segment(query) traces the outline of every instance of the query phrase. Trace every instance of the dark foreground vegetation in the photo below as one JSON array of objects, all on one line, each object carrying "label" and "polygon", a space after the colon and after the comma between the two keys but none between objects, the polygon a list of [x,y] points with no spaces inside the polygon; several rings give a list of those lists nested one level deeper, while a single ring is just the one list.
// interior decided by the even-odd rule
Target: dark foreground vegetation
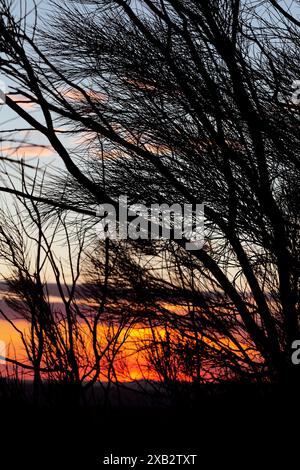
[{"label": "dark foreground vegetation", "polygon": [[126,392],[127,403],[118,403],[107,405],[91,403],[79,406],[72,403],[70,391],[56,390],[58,401],[52,405],[45,403],[37,407],[29,400],[25,401],[18,396],[13,398],[1,397],[0,403],[1,421],[1,458],[8,461],[13,469],[16,464],[30,464],[32,468],[41,468],[44,462],[56,468],[102,468],[104,456],[112,454],[118,456],[146,456],[150,454],[195,454],[199,455],[196,468],[207,468],[207,465],[220,466],[229,465],[234,468],[245,468],[246,463],[256,469],[261,465],[268,466],[282,458],[287,469],[298,451],[298,437],[293,425],[298,423],[299,409],[296,396],[292,390],[285,390],[274,387],[257,388],[246,385],[229,385],[220,387],[204,387],[197,401],[187,401],[177,404],[156,399],[150,403],[146,397],[137,397],[135,387]]}]

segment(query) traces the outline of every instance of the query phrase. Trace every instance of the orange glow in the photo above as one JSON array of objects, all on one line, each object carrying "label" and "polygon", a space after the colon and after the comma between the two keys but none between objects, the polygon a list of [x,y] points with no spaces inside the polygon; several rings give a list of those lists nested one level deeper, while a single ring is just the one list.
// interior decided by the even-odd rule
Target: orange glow
[{"label": "orange glow", "polygon": [[[162,327],[147,327],[143,325],[134,324],[130,326],[126,326],[119,331],[119,325],[109,325],[101,324],[98,328],[97,336],[100,349],[104,350],[110,339],[117,337],[113,344],[102,357],[100,380],[106,381],[110,379],[111,369],[109,365],[113,356],[113,364],[115,376],[120,382],[128,382],[145,379],[150,380],[160,380],[164,377],[149,362],[149,346],[158,345],[154,350],[162,353],[164,347],[170,347],[170,354],[171,366],[177,379],[190,381],[192,377],[189,373],[176,370],[176,352],[173,358],[173,346],[179,345],[181,347],[192,346],[193,338],[189,344],[179,335],[174,332],[168,332]],[[13,320],[15,327],[5,320],[0,318],[0,340],[5,342],[7,346],[7,357],[28,365],[25,350],[20,333],[29,338],[30,328],[29,323],[22,319]],[[254,361],[261,362],[257,352],[239,340],[240,349],[231,339],[218,337],[213,338],[202,337],[201,340],[214,351],[227,350],[236,356],[237,360],[242,359],[244,350]],[[88,363],[93,363],[94,357],[91,334],[85,323],[80,323],[80,329],[84,343],[80,343],[79,350],[84,352],[83,356]],[[186,306],[163,304],[162,307],[167,308],[170,312],[174,311],[178,315],[188,314]],[[59,298],[52,294],[50,298],[52,303],[59,302]],[[32,378],[32,371],[25,370],[25,374],[27,378]],[[83,373],[86,373],[85,364],[80,363]],[[13,366],[7,363],[7,370],[13,370]],[[87,302],[81,301],[82,305],[88,306]],[[5,370],[5,366],[1,365],[0,371]],[[0,298],[4,296],[6,292],[2,292]],[[162,364],[166,357],[162,356]],[[113,350],[117,350],[115,357]],[[161,359],[158,355],[158,364]]]},{"label": "orange glow", "polygon": [[[144,379],[146,374],[148,379],[154,380],[158,379],[157,374],[152,371],[147,371],[148,368],[146,359],[144,358],[141,350],[141,346],[151,339],[151,332],[150,328],[143,328],[135,327],[130,330],[122,332],[119,339],[119,343],[125,342],[120,350],[119,357],[117,357],[114,365],[118,380],[125,382]],[[19,332],[9,323],[5,319],[0,319],[0,340],[6,343],[6,356],[11,359],[28,364],[24,347]],[[29,323],[24,320],[18,319],[13,321],[15,327],[25,335],[29,335]],[[109,334],[108,327],[100,326],[98,334],[100,341],[104,341]],[[106,380],[106,368],[104,365],[102,380]],[[31,378],[33,373],[26,371],[26,377]],[[87,339],[86,347],[88,351],[91,347]],[[8,371],[14,368],[7,362]],[[87,327],[83,325],[82,328],[87,334]],[[0,366],[3,372],[3,366]]]}]

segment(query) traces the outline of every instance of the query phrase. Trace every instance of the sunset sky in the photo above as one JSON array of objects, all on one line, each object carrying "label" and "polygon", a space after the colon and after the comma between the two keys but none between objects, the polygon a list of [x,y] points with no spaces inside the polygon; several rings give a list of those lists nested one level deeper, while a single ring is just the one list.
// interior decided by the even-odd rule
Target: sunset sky
[{"label": "sunset sky", "polygon": [[[167,97],[166,102],[161,105],[162,109],[160,111],[165,114],[167,109],[171,110],[172,100],[176,101],[178,95],[178,123],[177,116],[173,116],[170,110],[169,116],[163,116],[160,124],[162,129],[166,122],[170,120],[170,131],[165,139],[161,134],[161,129],[152,129],[153,114],[147,123],[147,113],[150,110],[152,114],[159,111],[150,108],[146,95],[149,91],[150,95],[156,90],[156,85],[144,90],[143,79],[132,80],[130,73],[136,74],[123,64],[125,72],[122,76],[120,83],[116,80],[117,86],[114,88],[113,78],[107,81],[106,76],[101,76],[102,73],[105,74],[99,66],[99,83],[95,78],[94,84],[99,84],[99,91],[89,90],[88,94],[92,95],[102,114],[103,123],[107,119],[112,130],[111,134],[104,126],[88,126],[86,118],[82,116],[81,126],[86,129],[94,129],[88,131],[90,135],[98,137],[99,141],[96,138],[91,149],[88,144],[88,135],[83,133],[77,134],[75,132],[72,134],[72,125],[75,126],[72,115],[68,124],[63,124],[71,116],[66,113],[62,113],[62,117],[53,122],[57,135],[66,149],[70,151],[71,160],[67,152],[65,152],[67,162],[69,157],[69,166],[77,170],[76,176],[70,170],[66,171],[63,162],[64,157],[60,157],[52,149],[45,137],[35,130],[30,129],[28,124],[18,117],[5,105],[0,108],[0,128],[7,135],[7,141],[2,139],[0,148],[3,161],[3,170],[1,174],[2,186],[13,186],[15,184],[17,189],[21,189],[21,178],[18,179],[17,169],[24,168],[25,176],[34,180],[35,170],[38,177],[43,178],[43,171],[46,175],[45,181],[48,184],[48,188],[45,186],[44,192],[39,194],[47,194],[50,198],[52,193],[54,197],[57,194],[62,197],[57,184],[67,188],[67,193],[72,195],[74,190],[74,206],[80,203],[89,204],[93,210],[96,204],[103,196],[99,197],[100,190],[105,193],[105,197],[116,197],[114,193],[115,186],[119,190],[117,177],[113,172],[117,173],[116,168],[119,165],[121,169],[118,177],[125,175],[123,186],[126,187],[125,183],[131,182],[130,178],[127,175],[133,174],[134,178],[132,180],[132,192],[137,188],[137,197],[146,192],[143,185],[149,184],[149,193],[152,196],[154,193],[156,198],[167,198],[166,194],[172,199],[173,193],[178,197],[179,193],[182,200],[194,200],[201,196],[202,198],[207,197],[209,201],[207,207],[212,215],[206,215],[210,232],[207,243],[204,245],[203,252],[194,266],[192,260],[190,265],[187,258],[176,258],[176,255],[174,255],[175,262],[168,272],[168,257],[172,258],[171,248],[169,254],[167,251],[165,258],[155,255],[157,257],[153,264],[157,262],[159,265],[155,266],[160,273],[157,275],[156,282],[166,281],[166,272],[174,277],[174,287],[178,281],[190,295],[194,288],[200,298],[207,287],[206,298],[194,303],[187,300],[191,304],[191,308],[188,306],[191,319],[194,313],[194,307],[196,311],[206,314],[206,308],[208,313],[203,323],[212,321],[212,324],[215,322],[212,320],[212,311],[219,315],[218,320],[223,316],[226,317],[227,313],[232,311],[235,317],[236,323],[232,329],[231,322],[232,320],[228,321],[228,330],[227,330],[227,320],[224,320],[224,324],[218,337],[219,343],[225,345],[224,336],[228,333],[228,345],[232,346],[233,357],[235,357],[234,342],[230,336],[232,332],[240,340],[240,328],[244,328],[245,337],[253,339],[251,325],[253,325],[254,337],[256,337],[256,328],[261,329],[261,334],[264,337],[265,331],[263,331],[267,322],[259,317],[261,311],[268,311],[268,297],[265,281],[261,281],[260,274],[255,264],[252,267],[252,258],[260,255],[260,238],[257,245],[251,239],[251,229],[247,234],[247,228],[243,228],[244,219],[247,219],[248,213],[241,216],[240,240],[232,240],[230,229],[225,225],[231,223],[231,207],[228,210],[228,222],[227,219],[227,204],[230,205],[232,201],[230,193],[227,198],[227,191],[231,192],[231,182],[225,180],[228,175],[225,170],[223,175],[223,167],[217,165],[214,167],[213,164],[224,157],[223,152],[225,147],[227,152],[237,154],[245,152],[247,155],[253,155],[256,158],[256,146],[253,153],[252,142],[247,133],[248,129],[246,126],[244,131],[242,126],[239,129],[239,123],[237,123],[237,129],[234,129],[231,134],[231,126],[227,126],[231,115],[224,112],[224,118],[222,117],[220,119],[225,121],[222,138],[215,138],[210,136],[218,133],[214,127],[219,128],[214,123],[213,107],[210,107],[210,104],[204,114],[206,113],[203,124],[199,116],[193,116],[194,112],[196,115],[198,111],[192,106],[184,113],[181,101],[184,101],[186,92],[183,86],[182,90],[180,89],[181,83],[176,83],[177,78],[175,77],[175,86],[173,78],[170,81],[167,73],[164,81],[167,82],[161,86],[169,87],[169,91],[162,88],[161,100],[164,101],[164,93]],[[81,265],[81,260],[76,260],[76,256],[79,250],[80,241],[79,239],[83,231],[83,223],[79,230],[77,224],[73,223],[75,219],[75,211],[70,216],[70,210],[67,216],[71,222],[74,237],[70,243],[67,234],[65,239],[56,229],[54,225],[56,221],[55,217],[59,220],[57,213],[51,218],[49,213],[49,218],[45,216],[46,223],[44,228],[49,239],[53,240],[54,257],[64,273],[64,275],[60,273],[63,280],[62,283],[66,285],[74,278],[74,266]],[[24,229],[24,238],[27,242],[25,245],[33,278],[38,275],[35,272],[35,260],[46,259],[45,263],[42,263],[42,283],[52,285],[55,283],[56,267],[51,266],[51,261],[47,258],[47,250],[37,255],[36,239],[28,235]],[[129,357],[130,369],[135,377],[139,377],[138,364],[141,360],[137,352],[137,342],[142,343],[149,333],[147,327],[137,324],[131,328],[127,340],[123,346],[126,355]],[[89,101],[81,98],[75,90],[74,84],[69,86],[70,80],[60,77],[54,81],[54,91],[62,96],[70,103],[77,104],[78,117],[81,111],[85,117],[86,112],[90,112],[90,119],[93,119],[94,106],[91,106]],[[20,330],[18,333],[15,328],[14,332],[11,323],[1,320],[0,340],[10,343],[12,348],[15,347],[17,356],[22,354],[19,333],[26,331],[27,325],[23,318],[16,319],[16,328]],[[107,169],[104,170],[105,162],[110,162],[104,159],[110,155],[109,152],[118,152],[115,155],[120,155],[132,152],[132,156],[140,158],[140,162],[143,162],[145,152],[147,156],[145,160],[151,164],[160,160],[160,165],[154,164],[155,170],[146,166],[139,168],[134,166],[135,160],[130,161],[128,168],[122,170],[121,161],[117,160],[114,163],[117,165],[109,167],[109,163],[107,163]],[[236,191],[237,206],[234,209],[238,213],[241,194],[239,193],[246,189],[250,198],[253,197],[253,201],[251,200],[256,211],[256,194],[250,192],[248,186],[253,183],[251,178],[243,184],[243,177],[246,177],[249,173],[245,172],[241,164],[241,169],[230,169],[231,177],[238,181],[233,185],[233,191]],[[11,211],[14,216],[20,215],[21,218],[26,211],[23,212],[20,209],[20,202],[14,206],[15,199],[8,194],[1,194],[1,208],[3,211]],[[46,121],[38,105],[26,102],[19,103],[31,116],[44,123]],[[46,24],[42,21],[53,12],[47,0],[39,1],[39,18],[40,24]],[[218,302],[211,302],[212,306],[210,311],[206,306],[207,297],[220,291],[224,296],[219,302],[224,302],[225,308],[219,307]],[[13,82],[8,82],[8,95],[11,100],[18,101],[23,101],[22,88],[16,91],[15,95],[12,93]],[[63,309],[63,301],[60,296],[52,291],[49,300],[53,308]],[[0,261],[0,280],[10,277],[11,271],[6,261]],[[189,93],[195,93],[195,98],[197,93],[203,93],[203,101],[208,96],[208,101],[212,98],[206,89],[205,94],[196,80],[194,81],[193,90]],[[174,300],[173,304],[168,304],[166,310],[169,316],[174,312],[180,316],[182,312]],[[154,265],[151,266],[151,261],[148,263],[146,248],[141,255],[140,267],[146,260],[149,272],[154,269]],[[111,97],[113,104],[106,103],[108,100],[102,89],[117,94]],[[149,106],[144,115],[140,113],[139,106],[142,106],[141,96],[143,97],[147,107]],[[105,171],[112,173],[109,189],[106,188],[106,174],[104,178]],[[182,143],[175,142],[181,130],[184,135],[183,143],[186,144],[187,151]],[[76,284],[84,284],[85,279],[81,271],[76,279]],[[239,132],[245,132],[245,136],[236,144],[234,132],[239,136]],[[249,59],[249,67],[251,66],[250,62],[255,60],[255,45],[247,60]],[[134,123],[134,129],[130,129],[131,117],[122,121],[122,115],[127,116],[132,112],[132,122]],[[45,134],[48,135],[51,141],[52,119],[51,126],[44,130]],[[251,289],[253,295],[254,291],[258,292],[258,300],[256,305],[255,293],[253,297],[247,297]],[[248,316],[251,333],[248,331],[247,319],[244,321],[244,317],[240,315],[240,307],[243,315]],[[89,77],[79,77],[83,85],[88,85]],[[90,241],[85,244],[85,247],[95,250],[95,246]],[[260,13],[265,21],[264,15],[267,15],[263,5],[257,7],[263,11]],[[241,354],[244,354],[245,342],[244,339],[240,343]],[[118,107],[126,107],[126,98],[129,111],[126,109],[126,112],[122,110],[119,112]],[[5,173],[5,165],[10,165],[11,173]],[[155,73],[153,72],[154,82],[157,86],[159,92],[159,80],[155,80]],[[221,49],[216,48],[216,54],[219,54],[223,60]],[[51,96],[46,86],[44,92],[46,97]],[[101,56],[101,60],[105,61],[106,50],[104,46],[103,57]],[[98,335],[105,334],[105,326],[102,325],[102,329]],[[110,77],[117,76],[112,64],[112,73]],[[161,183],[157,185],[155,181],[152,181],[153,175]],[[5,310],[6,307],[3,300],[3,292],[0,300]],[[215,194],[210,194],[211,186],[214,185]],[[147,142],[142,141],[147,138],[148,126],[150,136]],[[85,186],[78,174],[84,176],[83,181],[88,182]],[[226,102],[227,96],[224,99],[224,106],[230,102],[231,97]],[[254,221],[264,220],[259,214]],[[74,42],[71,35],[70,50],[71,46],[78,43]],[[198,76],[197,66],[195,67],[195,80]],[[231,93],[224,86],[224,94]],[[26,2],[29,8],[33,6],[32,2]],[[34,86],[31,88],[31,93],[37,92]],[[214,350],[214,338],[211,342],[215,354],[217,348]],[[186,164],[185,172],[181,175],[182,168]],[[90,202],[88,197],[85,200],[85,193],[91,196]],[[258,21],[258,16],[254,16],[254,24]],[[241,171],[242,178],[234,172]],[[81,197],[76,200],[76,190]],[[103,155],[98,148],[98,146],[104,149]],[[98,158],[100,154],[103,157],[103,163]],[[203,190],[199,182],[203,178]],[[86,232],[94,228],[90,224]],[[179,244],[175,247],[180,250],[183,247]],[[216,78],[216,87],[219,86],[218,77]],[[30,222],[27,214],[25,224]],[[198,278],[194,279],[194,272],[197,272]],[[228,67],[228,73],[231,78],[231,69]],[[84,106],[79,106],[79,101],[84,102]],[[95,70],[88,69],[90,73],[96,73]],[[84,60],[86,60],[86,50],[84,49]],[[96,161],[98,165],[96,174],[96,166],[93,165]],[[267,221],[269,216],[268,213],[264,215]],[[269,324],[276,330],[276,326],[272,326],[273,320]],[[205,336],[203,342],[209,344]],[[112,53],[106,55],[109,57],[114,57]],[[57,136],[52,135],[55,143]],[[103,175],[103,184],[99,182]],[[141,188],[137,186],[140,184],[139,178],[141,178]],[[162,188],[160,185],[166,184],[166,188]],[[211,332],[208,327],[207,334],[210,335]],[[38,73],[43,73],[43,66]],[[245,160],[245,165],[252,164]],[[78,80],[76,73],[74,74],[75,80]],[[151,70],[151,67],[146,68],[147,72]],[[129,98],[128,100],[125,90],[127,90]],[[228,142],[233,142],[233,145],[228,145]],[[225,79],[222,75],[220,82]],[[128,194],[131,189],[127,186]],[[59,180],[57,176],[64,176]],[[244,269],[243,262],[245,261],[246,265]],[[118,282],[125,283],[124,279]],[[191,57],[192,62],[196,56]],[[122,91],[117,90],[118,85]],[[148,175],[144,176],[142,170]],[[135,101],[136,94],[139,98]],[[180,55],[180,47],[177,52]],[[233,59],[238,60],[237,55]],[[41,84],[45,78],[41,78]],[[177,110],[175,102],[174,110]],[[173,125],[176,131],[173,133]],[[155,138],[159,144],[155,144]],[[137,171],[137,179],[134,172]],[[268,342],[268,334],[265,339]],[[200,40],[199,44],[204,47]],[[182,70],[179,74],[186,72]],[[245,96],[247,96],[247,90],[245,91]],[[158,108],[154,98],[153,101]],[[172,146],[174,141],[174,152]],[[129,108],[132,103],[132,110]],[[254,163],[253,168],[257,169]],[[248,299],[251,298],[248,306]],[[123,338],[121,336],[120,341],[122,342]],[[185,38],[181,38],[184,43]],[[70,68],[70,63],[66,62]],[[49,116],[53,110],[49,111]],[[141,114],[141,124],[139,122]],[[90,157],[95,157],[94,161]],[[38,230],[36,225],[34,230]],[[169,65],[166,60],[167,68]],[[94,134],[95,130],[99,133]],[[218,69],[215,72],[218,75]],[[263,204],[257,206],[263,207]],[[58,86],[57,83],[63,84]],[[245,112],[246,119],[248,116]],[[78,301],[79,306],[81,299]],[[77,32],[77,24],[75,26]],[[40,56],[38,60],[42,60]],[[101,171],[101,163],[103,167]],[[73,60],[73,55],[70,60]],[[189,143],[192,143],[190,148]],[[237,160],[232,165],[235,165]],[[260,197],[260,192],[257,196]]]}]

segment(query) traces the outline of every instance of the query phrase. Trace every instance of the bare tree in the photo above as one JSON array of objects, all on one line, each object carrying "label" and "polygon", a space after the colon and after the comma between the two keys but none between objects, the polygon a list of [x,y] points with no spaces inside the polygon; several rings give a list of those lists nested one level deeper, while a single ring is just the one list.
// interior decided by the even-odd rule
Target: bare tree
[{"label": "bare tree", "polygon": [[[259,1],[223,0],[202,2],[169,0],[129,2],[124,0],[65,2],[57,7],[45,30],[27,29],[24,18],[15,18],[7,1],[1,0],[1,71],[14,82],[5,104],[33,129],[43,135],[64,164],[69,176],[56,179],[56,193],[50,188],[41,195],[31,194],[30,199],[38,198],[58,209],[73,207],[74,211],[93,211],[98,204],[108,202],[116,206],[119,194],[127,194],[130,203],[206,203],[206,244],[198,251],[186,252],[184,240],[149,243],[128,243],[123,246],[123,259],[128,275],[135,283],[136,294],[152,308],[147,312],[160,322],[164,321],[186,337],[194,340],[213,374],[246,378],[250,380],[269,380],[297,382],[299,374],[290,359],[291,344],[299,335],[299,154],[299,107],[292,98],[292,84],[299,70],[299,21],[275,1],[264,2],[264,8]],[[184,299],[185,314],[179,313],[164,304],[158,288]],[[38,119],[21,106],[13,93],[35,104],[41,112]],[[81,136],[81,144],[75,148],[64,141],[64,134]],[[144,265],[150,250],[153,261],[151,265]],[[156,266],[162,259],[165,267],[163,274]],[[6,185],[1,191],[16,191]],[[138,244],[141,256],[136,258]]]},{"label": "bare tree", "polygon": [[[41,395],[57,400],[57,395],[49,396],[53,383],[55,393],[68,392],[68,403],[72,398],[77,403],[81,400],[85,400],[86,392],[99,380],[118,383],[118,377],[114,372],[114,363],[127,338],[132,322],[123,311],[121,317],[116,301],[111,307],[108,286],[109,273],[107,266],[109,253],[106,247],[104,258],[104,267],[98,265],[93,272],[93,277],[88,276],[90,255],[86,246],[87,230],[81,216],[74,219],[66,214],[56,217],[45,216],[37,202],[18,197],[13,209],[6,206],[1,212],[0,243],[0,260],[6,266],[4,277],[8,292],[4,299],[11,310],[1,309],[0,314],[10,325],[20,338],[24,350],[15,351],[15,356],[7,355],[7,364],[15,370],[19,369],[33,378],[33,401],[38,404]],[[25,329],[18,326],[18,318],[26,321]]]}]

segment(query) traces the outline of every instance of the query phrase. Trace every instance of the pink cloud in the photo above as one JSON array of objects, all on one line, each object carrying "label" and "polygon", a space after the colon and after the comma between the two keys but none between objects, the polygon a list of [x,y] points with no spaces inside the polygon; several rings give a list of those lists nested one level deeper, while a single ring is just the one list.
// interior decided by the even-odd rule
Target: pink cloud
[{"label": "pink cloud", "polygon": [[13,95],[8,95],[10,98],[23,108],[26,109],[32,109],[36,107],[37,105],[36,103],[31,101],[27,99],[22,95],[18,94],[11,94]]},{"label": "pink cloud", "polygon": [[17,146],[8,146],[0,148],[1,153],[7,156],[24,157],[45,157],[53,155],[53,150],[49,147],[38,145],[25,144],[21,144]]},{"label": "pink cloud", "polygon": [[[79,91],[75,89],[71,89],[67,90],[61,90],[59,91],[62,96],[73,101],[84,101],[86,100],[83,94]],[[92,90],[84,90],[89,97],[94,101],[107,102],[108,98],[106,94],[98,91]]]}]

